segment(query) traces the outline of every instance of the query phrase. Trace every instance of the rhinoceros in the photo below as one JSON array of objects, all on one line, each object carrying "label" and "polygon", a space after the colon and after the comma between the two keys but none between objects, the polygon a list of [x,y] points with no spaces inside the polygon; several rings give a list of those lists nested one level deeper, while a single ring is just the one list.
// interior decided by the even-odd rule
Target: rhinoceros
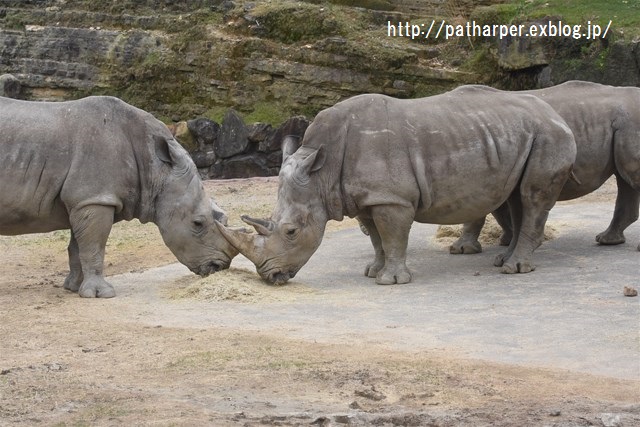
[{"label": "rhinoceros", "polygon": [[533,96],[501,93],[477,86],[465,86],[447,93],[427,98],[403,100],[375,94],[360,95],[341,102],[320,112],[307,130],[299,148],[285,146],[276,206],[270,220],[243,217],[259,234],[240,233],[217,224],[224,235],[238,250],[253,262],[262,278],[273,283],[283,283],[294,276],[319,246],[328,220],[342,220],[345,215],[359,218],[369,230],[376,257],[365,269],[365,276],[375,277],[378,284],[408,283],[412,276],[406,265],[406,251],[409,232],[413,221],[429,223],[459,223],[462,218],[477,218],[479,212],[490,212],[508,200],[520,214],[516,226],[516,236],[511,245],[496,261],[505,273],[524,273],[533,270],[532,253],[541,243],[545,221],[563,185],[570,175],[576,152],[574,139],[566,123],[550,106]]},{"label": "rhinoceros", "polygon": [[[613,245],[625,242],[624,230],[638,219],[640,196],[640,87],[614,87],[590,82],[570,81],[554,87],[537,90],[519,92],[533,95],[545,101],[563,117],[573,132],[577,148],[577,154],[573,171],[580,180],[568,180],[559,196],[559,200],[569,200],[581,197],[599,188],[612,175],[616,176],[618,192],[612,221],[607,229],[596,236],[596,242],[605,245]],[[454,254],[478,253],[482,250],[478,237],[485,221],[483,217],[464,225],[462,236],[450,246],[450,252]],[[512,236],[511,224],[508,207],[503,206],[493,213],[498,222],[505,229],[500,243],[507,246]]]},{"label": "rhinoceros", "polygon": [[0,98],[0,235],[13,235],[71,229],[71,236],[68,248],[70,271],[64,283],[66,289],[79,292],[82,297],[115,297],[114,288],[103,278],[103,263],[106,242],[113,222],[138,218],[142,223],[153,222],[158,226],[163,239],[174,255],[194,273],[205,275],[227,267],[237,252],[219,233],[214,221],[225,222],[226,215],[205,192],[193,161],[173,137],[165,125],[149,114],[114,97],[90,97],[79,100],[62,102],[35,102]]}]

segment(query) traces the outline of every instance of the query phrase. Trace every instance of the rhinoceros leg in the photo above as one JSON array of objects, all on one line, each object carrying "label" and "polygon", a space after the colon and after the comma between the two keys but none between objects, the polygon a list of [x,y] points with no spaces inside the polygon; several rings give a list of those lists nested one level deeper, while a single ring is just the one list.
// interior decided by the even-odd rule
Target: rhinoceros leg
[{"label": "rhinoceros leg", "polygon": [[[463,224],[463,228],[461,236],[449,248],[451,254],[474,254],[482,252],[482,247],[478,239],[485,223],[486,217],[482,217],[475,221]],[[511,222],[511,218],[508,205],[505,203],[492,213],[497,222],[501,227],[503,232],[500,238],[500,246],[508,246],[512,240],[513,232]]]},{"label": "rhinoceros leg", "polygon": [[382,241],[374,222],[371,218],[364,218],[358,217],[361,230],[366,229],[367,231],[365,234],[369,235],[371,241],[374,248],[375,255],[374,260],[365,267],[364,275],[371,278],[375,278],[380,270],[384,267],[385,261],[385,257],[384,250],[382,246]]},{"label": "rhinoceros leg", "polygon": [[505,262],[511,257],[515,250],[517,244],[522,223],[522,204],[519,191],[517,189],[510,197],[507,204],[512,222],[514,236],[511,240],[505,252],[496,256],[494,261],[494,265],[500,267],[504,266]]},{"label": "rhinoceros leg", "polygon": [[535,266],[532,261],[532,255],[534,250],[542,243],[544,231],[544,227],[548,214],[548,210],[533,207],[527,203],[523,204],[518,191],[515,191],[513,197],[509,199],[509,206],[513,224],[514,236],[511,240],[506,252],[497,256],[494,265],[498,266],[502,266],[502,272],[507,274],[520,273],[527,273],[535,270]]},{"label": "rhinoceros leg", "polygon": [[482,247],[478,239],[478,238],[485,223],[486,217],[482,217],[474,221],[463,224],[462,235],[450,246],[449,250],[451,254],[474,254],[482,252]]},{"label": "rhinoceros leg", "polygon": [[617,186],[618,190],[613,217],[611,222],[608,228],[596,236],[596,240],[599,244],[606,245],[613,245],[620,244],[625,242],[624,230],[638,219],[640,200],[640,194],[636,191],[625,181],[620,176],[616,176]]},{"label": "rhinoceros leg", "polygon": [[64,288],[77,293],[83,280],[82,267],[80,261],[78,243],[72,230],[71,232],[71,238],[68,247],[69,263],[70,271],[64,282]]},{"label": "rhinoceros leg", "polygon": [[499,244],[502,246],[509,246],[510,243],[513,237],[513,229],[511,217],[510,213],[510,209],[507,203],[503,203],[499,208],[492,212],[492,214],[502,229],[502,233]]},{"label": "rhinoceros leg", "polygon": [[[371,210],[373,222],[375,225],[376,234],[370,229],[371,236],[378,234],[384,257],[384,267],[377,272],[376,279],[376,284],[386,285],[398,283],[401,284],[410,282],[412,278],[409,270],[406,265],[406,253],[410,228],[416,213],[410,208],[398,206],[374,206]],[[376,245],[372,236],[372,242]]]},{"label": "rhinoceros leg", "polygon": [[113,223],[114,207],[95,205],[91,205],[72,211],[70,215],[71,226],[77,242],[79,257],[83,279],[79,289],[79,296],[84,297],[115,297],[115,292],[112,286],[103,279],[103,267],[106,242]]}]

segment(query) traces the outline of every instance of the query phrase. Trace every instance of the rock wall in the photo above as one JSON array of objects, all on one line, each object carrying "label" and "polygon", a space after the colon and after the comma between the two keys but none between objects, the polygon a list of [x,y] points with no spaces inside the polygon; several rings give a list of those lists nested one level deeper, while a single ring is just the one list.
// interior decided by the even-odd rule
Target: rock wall
[{"label": "rock wall", "polygon": [[434,48],[407,40],[387,38],[384,33],[386,20],[401,15],[358,8],[343,8],[336,13],[337,7],[290,1],[268,10],[265,2],[179,1],[104,2],[85,0],[42,0],[22,1],[0,0],[0,73],[12,73],[23,83],[23,97],[34,99],[65,99],[98,93],[118,96],[167,120],[182,120],[234,108],[245,115],[267,105],[280,120],[297,113],[310,116],[344,98],[363,92],[377,92],[406,97],[437,93],[474,79],[470,74],[433,62]]}]

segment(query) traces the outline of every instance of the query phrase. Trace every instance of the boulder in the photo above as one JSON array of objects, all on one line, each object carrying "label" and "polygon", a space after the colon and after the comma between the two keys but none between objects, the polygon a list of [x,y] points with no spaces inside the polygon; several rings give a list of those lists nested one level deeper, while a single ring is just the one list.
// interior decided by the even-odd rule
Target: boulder
[{"label": "boulder", "polygon": [[224,116],[219,136],[214,143],[214,150],[217,157],[222,159],[231,157],[245,152],[249,145],[248,134],[248,130],[243,120],[235,110],[231,109]]},{"label": "boulder", "polygon": [[268,138],[259,144],[258,150],[264,152],[268,152],[280,150],[282,142],[285,136],[295,136],[302,139],[307,128],[311,122],[305,116],[295,116],[290,118],[285,122]]},{"label": "boulder", "polygon": [[539,38],[517,37],[505,37],[498,42],[498,63],[501,68],[510,71],[523,70],[541,66],[545,66],[549,64],[549,58],[547,57],[545,45],[546,41]]},{"label": "boulder", "polygon": [[203,151],[207,150],[207,146],[212,147],[215,143],[219,135],[221,129],[219,124],[207,118],[199,118],[187,121],[187,126],[194,139],[199,151]]},{"label": "boulder", "polygon": [[210,149],[206,150],[198,150],[190,154],[195,164],[198,169],[208,168],[212,166],[216,161],[216,157],[215,153],[211,147]]},{"label": "boulder", "polygon": [[276,166],[270,166],[269,157],[266,153],[254,152],[256,153],[243,154],[217,161],[209,170],[209,178],[229,179],[234,178],[240,178],[262,176],[273,176],[278,174],[279,170],[279,164]]},{"label": "boulder", "polygon": [[21,84],[19,80],[14,76],[10,74],[0,75],[0,96],[12,98],[18,98],[20,94],[21,90]]},{"label": "boulder", "polygon": [[255,123],[250,125],[248,131],[248,138],[251,143],[258,143],[258,144],[272,136],[275,131],[271,124],[261,123]]}]

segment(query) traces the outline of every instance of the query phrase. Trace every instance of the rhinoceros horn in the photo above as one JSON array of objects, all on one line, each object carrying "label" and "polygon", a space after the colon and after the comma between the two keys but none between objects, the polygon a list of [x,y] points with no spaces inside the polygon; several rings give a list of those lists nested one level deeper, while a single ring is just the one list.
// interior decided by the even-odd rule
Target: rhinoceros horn
[{"label": "rhinoceros horn", "polygon": [[294,154],[296,150],[300,147],[300,137],[293,135],[286,135],[283,139],[281,147],[283,154],[283,158],[282,162],[283,164],[290,155]]},{"label": "rhinoceros horn", "polygon": [[261,265],[263,261],[262,249],[264,245],[265,235],[259,232],[272,233],[265,224],[269,222],[262,220],[249,219],[249,222],[242,216],[242,220],[253,226],[258,231],[258,235],[249,233],[244,229],[235,229],[229,228],[217,221],[215,221],[217,227],[226,240],[241,253],[256,265]]}]

